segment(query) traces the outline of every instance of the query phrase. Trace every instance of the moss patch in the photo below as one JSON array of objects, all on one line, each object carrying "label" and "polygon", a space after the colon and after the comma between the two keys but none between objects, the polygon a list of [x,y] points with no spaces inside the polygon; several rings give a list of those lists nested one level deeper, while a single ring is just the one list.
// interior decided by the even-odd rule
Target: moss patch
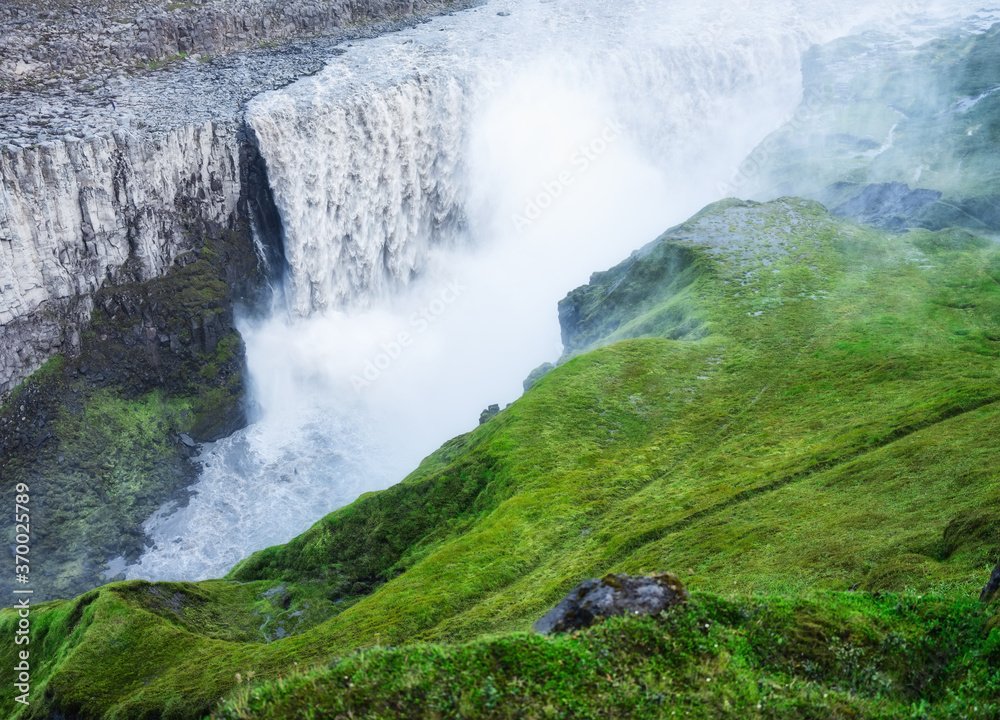
[{"label": "moss patch", "polygon": [[650,619],[614,619],[571,636],[549,638],[519,633],[457,645],[426,645],[368,650],[318,668],[237,691],[211,717],[222,720],[273,719],[309,716],[387,718],[662,718],[667,717],[732,718],[989,718],[1000,712],[1000,676],[991,659],[998,659],[997,634],[986,632],[987,615],[974,604],[913,595],[863,596],[831,594],[796,600],[772,597],[730,598],[701,594],[689,605]]},{"label": "moss patch", "polygon": [[[119,557],[134,562],[144,549],[143,521],[169,499],[183,501],[199,470],[191,461],[194,451],[181,440],[182,432],[204,441],[226,436],[244,424],[244,346],[233,324],[234,306],[249,301],[264,281],[250,234],[203,226],[189,229],[196,238],[195,249],[180,256],[166,276],[149,281],[108,284],[96,294],[93,318],[83,337],[79,358],[55,357],[12,393],[0,411],[0,501],[12,504],[15,484],[28,483],[35,502],[32,512],[32,550],[45,560],[32,577],[36,600],[72,596],[109,581],[107,562]],[[0,591],[10,592],[13,577],[0,578]],[[11,524],[4,531],[12,540],[15,529]]]}]

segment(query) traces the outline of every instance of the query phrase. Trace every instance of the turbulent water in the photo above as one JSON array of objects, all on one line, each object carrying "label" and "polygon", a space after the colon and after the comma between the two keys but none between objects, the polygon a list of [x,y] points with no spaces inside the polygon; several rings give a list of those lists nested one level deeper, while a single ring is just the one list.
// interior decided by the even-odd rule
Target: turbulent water
[{"label": "turbulent water", "polygon": [[[261,422],[202,451],[204,471],[186,508],[165,507],[145,524],[156,544],[127,573],[129,577],[196,579],[218,576],[251,551],[287,540],[358,494],[396,482],[441,442],[474,426],[482,407],[516,400],[522,379],[537,365],[560,355],[555,303],[569,290],[721,195],[743,159],[766,134],[788,119],[801,98],[800,58],[805,49],[873,21],[887,27],[929,28],[926,2],[872,8],[870,3],[715,3],[504,0],[430,22],[412,30],[349,46],[316,75],[259,97],[250,104],[247,120],[256,133],[285,229],[287,283],[269,321],[243,327]],[[932,15],[966,17],[960,6]]]}]

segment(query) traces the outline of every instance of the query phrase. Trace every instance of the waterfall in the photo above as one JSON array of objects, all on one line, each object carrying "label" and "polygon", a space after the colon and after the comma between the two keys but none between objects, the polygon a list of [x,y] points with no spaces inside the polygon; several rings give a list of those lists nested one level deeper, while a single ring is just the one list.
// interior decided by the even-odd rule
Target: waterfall
[{"label": "waterfall", "polygon": [[800,55],[812,44],[843,35],[855,20],[908,18],[909,8],[870,8],[866,4],[777,2],[753,8],[728,0],[711,3],[496,0],[479,8],[348,47],[316,75],[254,99],[247,115],[264,158],[286,238],[286,290],[268,321],[243,326],[256,399],[264,410],[261,422],[202,451],[205,469],[187,508],[165,508],[145,525],[155,544],[127,573],[129,577],[197,579],[222,575],[238,559],[261,547],[286,541],[358,494],[397,482],[440,442],[472,428],[483,406],[515,400],[530,369],[560,354],[556,302],[569,290],[718,197],[718,188],[766,135],[790,117],[801,97]]},{"label": "waterfall", "polygon": [[351,48],[316,75],[252,101],[248,118],[265,159],[285,229],[290,311],[300,318],[350,305],[367,305],[406,285],[425,267],[431,250],[462,239],[470,210],[469,141],[476,124],[502,96],[517,92],[526,75],[547,75],[551,86],[594,100],[584,113],[603,106],[663,168],[695,159],[683,151],[693,138],[731,119],[730,105],[751,100],[770,103],[779,95],[786,105],[794,99],[800,53],[817,35],[796,21],[776,34],[760,35],[720,8],[701,10],[709,21],[698,33],[684,33],[669,24],[673,14],[660,15],[640,30],[645,3],[561,3],[546,7],[510,2],[431,22],[416,30]]},{"label": "waterfall", "polygon": [[421,75],[384,88],[360,86],[345,98],[342,90],[351,81],[344,69],[335,67],[287,92],[271,93],[255,103],[248,118],[267,162],[285,228],[285,249],[289,272],[287,290],[291,311],[300,316],[341,306],[353,300],[384,296],[394,286],[407,283],[421,268],[430,244],[451,241],[461,228],[463,215],[462,129],[467,123],[468,90],[458,77]]}]

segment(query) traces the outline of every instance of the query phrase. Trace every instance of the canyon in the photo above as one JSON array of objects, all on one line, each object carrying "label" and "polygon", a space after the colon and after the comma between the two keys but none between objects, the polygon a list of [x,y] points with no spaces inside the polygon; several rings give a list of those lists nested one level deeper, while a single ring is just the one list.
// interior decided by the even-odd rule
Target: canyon
[{"label": "canyon", "polygon": [[[768,716],[951,717],[958,708],[984,718],[995,710],[993,610],[975,599],[995,557],[998,298],[996,130],[1000,113],[997,12],[956,1],[877,7],[777,0],[751,8],[725,0],[705,4],[510,0],[461,4],[226,1],[148,4],[52,2],[0,11],[0,503],[31,493],[31,587],[38,707],[22,717],[292,717],[304,709],[404,717],[661,716],[665,703],[724,716],[736,706]],[[686,602],[652,618],[620,618],[545,642],[527,631],[573,586],[670,571]],[[13,632],[19,616],[3,610],[0,629]],[[15,578],[0,575],[0,593],[13,597]]]}]

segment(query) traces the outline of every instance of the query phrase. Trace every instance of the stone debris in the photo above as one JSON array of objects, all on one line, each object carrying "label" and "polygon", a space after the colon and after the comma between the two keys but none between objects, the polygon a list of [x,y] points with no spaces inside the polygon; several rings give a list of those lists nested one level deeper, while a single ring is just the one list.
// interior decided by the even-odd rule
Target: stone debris
[{"label": "stone debris", "polygon": [[479,419],[479,426],[484,424],[500,413],[500,409],[498,404],[491,404],[488,408],[483,410]]},{"label": "stone debris", "polygon": [[542,634],[549,634],[567,632],[587,627],[599,619],[615,616],[656,614],[688,600],[689,594],[679,579],[670,572],[645,577],[622,574],[608,574],[604,578],[585,580],[570,592],[557,606],[535,623],[534,630]]}]

